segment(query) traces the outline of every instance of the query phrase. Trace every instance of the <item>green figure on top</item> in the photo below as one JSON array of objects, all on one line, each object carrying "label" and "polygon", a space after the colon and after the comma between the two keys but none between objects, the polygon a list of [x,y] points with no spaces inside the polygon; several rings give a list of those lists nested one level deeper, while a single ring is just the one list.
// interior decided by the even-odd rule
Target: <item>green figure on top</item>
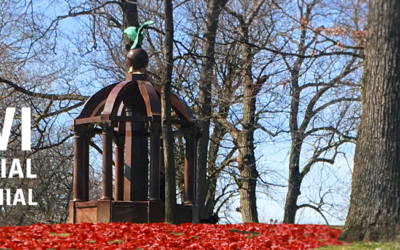
[{"label": "green figure on top", "polygon": [[131,40],[133,43],[132,47],[131,45],[131,50],[133,50],[137,48],[141,48],[143,39],[144,38],[143,33],[143,29],[150,25],[154,23],[155,22],[150,20],[145,22],[138,28],[136,27],[129,27],[125,29],[123,33],[126,34],[130,41]]},{"label": "green figure on top", "polygon": [[125,29],[123,33],[126,34],[129,39],[133,43],[130,50],[127,55],[128,73],[133,74],[144,74],[146,70],[145,69],[148,64],[149,60],[147,52],[141,48],[144,37],[143,33],[143,29],[154,23],[154,22],[150,20],[143,23],[139,28],[135,27],[129,27]]}]

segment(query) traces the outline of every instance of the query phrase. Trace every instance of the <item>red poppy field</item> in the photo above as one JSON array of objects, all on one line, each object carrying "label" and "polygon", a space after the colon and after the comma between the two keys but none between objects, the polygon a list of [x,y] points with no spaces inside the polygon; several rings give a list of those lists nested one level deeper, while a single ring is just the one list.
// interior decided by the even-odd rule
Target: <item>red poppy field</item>
[{"label": "red poppy field", "polygon": [[322,225],[259,224],[255,223],[221,225],[201,224],[190,224],[172,225],[160,223],[150,224],[115,223],[102,224],[82,223],[78,224],[58,224],[54,225],[36,224],[30,226],[12,227],[0,227],[0,249],[139,249],[230,249],[277,249],[294,249],[298,250],[315,248],[325,245],[343,245],[337,240],[342,230]]}]

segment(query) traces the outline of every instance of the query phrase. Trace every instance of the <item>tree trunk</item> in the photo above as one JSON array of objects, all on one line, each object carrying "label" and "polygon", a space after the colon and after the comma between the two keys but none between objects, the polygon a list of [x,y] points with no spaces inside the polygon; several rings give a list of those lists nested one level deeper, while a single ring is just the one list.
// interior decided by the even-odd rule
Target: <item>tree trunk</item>
[{"label": "tree trunk", "polygon": [[[217,160],[220,147],[227,130],[219,121],[222,120],[226,121],[228,116],[231,102],[232,98],[232,90],[234,66],[230,66],[226,77],[223,86],[219,90],[217,94],[218,102],[218,119],[214,119],[214,127],[213,132],[211,136],[210,142],[210,146],[208,154],[208,170],[207,168],[208,175],[206,189],[207,193],[205,203],[205,216],[202,218],[210,218],[213,214],[215,210],[215,206],[218,201],[216,195],[217,182],[220,173],[222,169],[218,169],[217,165]],[[232,156],[229,152],[224,161],[229,160]],[[226,166],[220,166],[220,168],[224,168]]]},{"label": "tree trunk", "polygon": [[238,163],[240,174],[240,184],[239,188],[240,198],[240,209],[243,223],[248,222],[258,222],[258,217],[256,201],[256,185],[258,174],[256,167],[256,161],[254,153],[254,118],[256,97],[254,95],[251,86],[253,85],[246,84],[244,87],[244,98],[243,123],[243,129],[239,132],[237,141],[239,152]]},{"label": "tree trunk", "polygon": [[[126,0],[122,0],[121,4],[123,15],[123,23],[122,28],[121,26],[122,31],[128,27],[132,26],[139,27],[138,16],[137,4],[134,3],[138,2],[136,0],[132,0],[128,2]],[[125,49],[127,53],[130,49],[133,43],[127,36],[124,36]]]},{"label": "tree trunk", "polygon": [[297,203],[298,198],[300,195],[301,179],[299,166],[300,162],[300,156],[302,143],[302,139],[293,138],[292,141],[290,156],[289,171],[288,190],[284,210],[284,216],[283,223],[287,223],[294,224],[295,222],[296,213],[298,208]]},{"label": "tree trunk", "polygon": [[256,185],[258,174],[256,167],[256,161],[254,151],[255,112],[256,110],[256,96],[258,92],[258,87],[253,83],[252,68],[252,52],[250,46],[248,45],[249,39],[249,31],[247,25],[242,25],[241,30],[241,36],[243,37],[242,52],[242,61],[243,103],[243,115],[242,128],[237,137],[237,143],[239,154],[238,163],[240,174],[239,188],[240,200],[240,209],[243,222],[258,222],[258,218],[256,200]]},{"label": "tree trunk", "polygon": [[253,94],[252,90],[245,86],[244,91],[244,99],[245,97],[243,115],[243,129],[239,132],[237,141],[239,152],[238,163],[240,174],[240,184],[239,188],[240,198],[240,209],[243,223],[248,222],[258,222],[258,217],[256,201],[256,185],[258,174],[256,167],[256,161],[254,151],[254,124],[255,102],[256,97]]},{"label": "tree trunk", "polygon": [[300,175],[300,158],[301,150],[303,139],[298,127],[298,116],[300,95],[299,84],[298,86],[299,69],[302,62],[298,60],[296,65],[292,72],[292,91],[291,110],[289,120],[289,126],[291,133],[291,148],[289,162],[289,171],[288,190],[285,203],[284,211],[284,215],[283,222],[286,223],[294,224],[295,222],[296,213],[298,208],[297,203],[298,198],[300,195],[301,180]]},{"label": "tree trunk", "polygon": [[206,21],[206,26],[203,43],[202,53],[204,56],[203,63],[200,75],[201,80],[199,96],[200,110],[199,116],[201,137],[198,143],[197,157],[198,161],[197,199],[197,203],[199,206],[200,214],[200,218],[207,218],[207,212],[205,208],[205,199],[207,191],[206,181],[207,159],[207,153],[209,140],[209,136],[211,112],[211,99],[212,81],[216,80],[214,72],[215,58],[214,60],[216,34],[218,27],[219,16],[223,8],[228,1],[229,0],[211,0],[207,2]]},{"label": "tree trunk", "polygon": [[339,240],[354,241],[366,240],[377,241],[394,240],[400,233],[400,107],[400,0],[387,0],[383,1],[371,0],[369,4],[368,31],[366,51],[367,55],[362,80],[362,114],[355,154],[350,207],[345,226]]},{"label": "tree trunk", "polygon": [[164,52],[165,66],[162,84],[161,100],[162,112],[162,131],[164,150],[165,178],[165,222],[172,224],[179,224],[179,220],[176,202],[176,186],[175,167],[173,147],[173,137],[171,123],[171,102],[170,98],[171,94],[171,85],[173,66],[173,35],[174,31],[173,27],[173,11],[172,0],[164,0],[165,18],[165,29]]},{"label": "tree trunk", "polygon": [[[212,216],[214,212],[215,206],[217,202],[216,197],[215,198],[216,192],[217,180],[219,176],[216,164],[221,141],[226,133],[226,129],[225,129],[219,124],[215,124],[213,132],[211,136],[210,149],[208,155],[208,159],[209,165],[208,170],[207,189],[207,193],[205,201],[206,203],[203,215],[203,218],[208,218]],[[222,114],[222,119],[226,119],[228,113],[227,109],[226,112]],[[229,109],[229,107],[226,108]]]},{"label": "tree trunk", "polygon": [[240,195],[240,209],[243,223],[248,222],[258,222],[258,217],[256,201],[256,183],[258,175],[256,168],[256,162],[254,154],[253,132],[246,132],[240,134],[238,139],[239,153],[238,162],[240,174],[240,187],[239,191]]}]

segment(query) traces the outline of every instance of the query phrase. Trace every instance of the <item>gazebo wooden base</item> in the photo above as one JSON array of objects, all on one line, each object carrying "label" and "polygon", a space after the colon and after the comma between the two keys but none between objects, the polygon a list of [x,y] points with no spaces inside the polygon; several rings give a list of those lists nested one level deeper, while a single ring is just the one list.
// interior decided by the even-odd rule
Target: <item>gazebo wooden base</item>
[{"label": "gazebo wooden base", "polygon": [[[81,202],[71,201],[69,209],[70,211],[70,223],[78,223],[82,222],[95,223],[104,222],[102,223],[115,222],[149,223],[164,222],[164,202],[160,201],[124,201],[102,200],[92,201]],[[197,205],[188,205],[178,205],[178,212],[180,216],[180,223],[199,223],[199,213]]]}]

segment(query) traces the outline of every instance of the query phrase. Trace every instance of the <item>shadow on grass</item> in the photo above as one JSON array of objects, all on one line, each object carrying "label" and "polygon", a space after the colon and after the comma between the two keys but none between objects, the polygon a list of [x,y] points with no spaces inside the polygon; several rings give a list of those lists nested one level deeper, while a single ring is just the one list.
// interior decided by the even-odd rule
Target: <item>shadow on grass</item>
[{"label": "shadow on grass", "polygon": [[398,242],[392,243],[372,242],[363,242],[361,243],[352,243],[348,245],[340,246],[325,246],[317,249],[320,250],[400,250],[400,243]]}]

